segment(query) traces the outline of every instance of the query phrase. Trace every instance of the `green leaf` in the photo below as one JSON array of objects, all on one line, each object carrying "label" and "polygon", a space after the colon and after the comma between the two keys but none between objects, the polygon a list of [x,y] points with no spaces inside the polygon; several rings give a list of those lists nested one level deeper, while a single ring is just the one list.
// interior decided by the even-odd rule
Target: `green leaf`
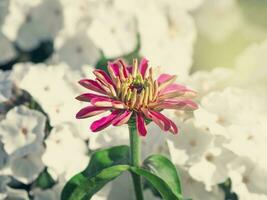
[{"label": "green leaf", "polygon": [[182,200],[181,196],[176,196],[172,190],[161,178],[149,171],[145,169],[136,167],[132,167],[130,168],[131,172],[132,172],[144,177],[160,194],[164,200]]},{"label": "green leaf", "polygon": [[47,167],[39,176],[35,182],[36,186],[41,188],[43,189],[47,189],[53,187],[55,184],[55,182],[49,173],[48,174]]},{"label": "green leaf", "polygon": [[117,146],[108,149],[102,150],[95,152],[92,156],[89,164],[87,168],[82,172],[76,175],[72,178],[68,182],[63,189],[61,196],[61,200],[88,200],[106,184],[110,181],[114,179],[118,176],[123,172],[129,169],[128,161],[129,155],[129,146]]},{"label": "green leaf", "polygon": [[156,175],[160,178],[169,186],[172,191],[177,197],[181,197],[182,195],[181,185],[179,176],[177,171],[173,163],[167,158],[161,155],[152,155],[145,159],[143,164],[146,169]]}]

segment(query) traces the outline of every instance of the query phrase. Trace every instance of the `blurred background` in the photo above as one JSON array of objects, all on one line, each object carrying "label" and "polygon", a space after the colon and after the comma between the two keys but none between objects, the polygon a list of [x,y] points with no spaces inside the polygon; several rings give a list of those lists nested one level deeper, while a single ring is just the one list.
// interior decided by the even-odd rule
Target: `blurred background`
[{"label": "blurred background", "polygon": [[[156,127],[150,123],[147,137],[142,139],[143,145],[142,156],[158,152],[170,157],[177,167],[183,182],[183,189],[185,196],[194,200],[267,200],[267,161],[266,156],[267,144],[267,0],[103,0],[0,0],[0,200],[58,200],[63,186],[67,180],[87,166],[90,156],[96,149],[128,143],[127,127],[111,128],[95,134],[89,132],[89,124],[93,119],[77,121],[74,116],[83,104],[73,99],[83,91],[77,84],[78,80],[85,77],[92,78],[92,70],[97,67],[106,70],[106,62],[120,58],[130,62],[135,58],[146,57],[157,72],[176,74],[179,82],[187,85],[198,92],[197,101],[201,107],[193,113],[166,111],[179,126],[181,135],[175,136],[164,134]],[[104,200],[132,199],[132,187],[129,175],[125,174],[114,182],[105,186],[93,199]],[[145,200],[162,199],[149,184],[145,183]]]}]

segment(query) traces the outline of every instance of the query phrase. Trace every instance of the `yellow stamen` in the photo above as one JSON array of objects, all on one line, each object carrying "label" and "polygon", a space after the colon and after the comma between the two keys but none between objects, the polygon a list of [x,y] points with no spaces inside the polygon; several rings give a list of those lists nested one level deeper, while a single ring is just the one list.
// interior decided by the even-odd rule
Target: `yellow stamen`
[{"label": "yellow stamen", "polygon": [[132,74],[133,78],[135,78],[137,74],[138,66],[138,60],[137,59],[133,59],[133,63]]},{"label": "yellow stamen", "polygon": [[148,86],[149,88],[149,102],[153,100],[153,86],[151,82],[150,81]]},{"label": "yellow stamen", "polygon": [[131,100],[132,92],[129,90],[126,96],[126,102],[129,102]]},{"label": "yellow stamen", "polygon": [[145,107],[148,103],[149,91],[149,87],[146,87],[145,90],[143,102],[143,104]]},{"label": "yellow stamen", "polygon": [[114,88],[111,84],[108,84],[109,90],[110,88],[111,94],[115,97],[117,97],[117,94]]},{"label": "yellow stamen", "polygon": [[144,95],[145,91],[143,89],[139,95],[138,94],[137,100],[135,106],[138,108],[142,105],[144,97]]},{"label": "yellow stamen", "polygon": [[134,107],[135,104],[137,99],[137,89],[134,89],[132,94],[131,101],[131,107]]},{"label": "yellow stamen", "polygon": [[155,80],[153,86],[153,101],[156,100],[158,93],[158,84],[157,80]]},{"label": "yellow stamen", "polygon": [[113,81],[114,83],[116,79],[116,76],[111,66],[109,64],[107,68],[111,78]]},{"label": "yellow stamen", "polygon": [[123,68],[121,67],[119,68],[119,72],[121,80],[121,81],[125,81],[126,80],[123,72]]}]

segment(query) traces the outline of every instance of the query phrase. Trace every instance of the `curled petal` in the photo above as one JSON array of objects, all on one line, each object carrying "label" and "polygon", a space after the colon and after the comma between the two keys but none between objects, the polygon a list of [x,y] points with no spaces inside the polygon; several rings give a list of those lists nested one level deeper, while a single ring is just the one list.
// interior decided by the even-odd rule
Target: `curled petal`
[{"label": "curled petal", "polygon": [[122,60],[118,60],[114,62],[110,62],[107,64],[111,67],[110,68],[114,74],[116,76],[121,78],[120,75],[120,69],[122,66],[122,69],[124,77],[128,77],[128,72],[126,68],[126,66]]},{"label": "curled petal", "polygon": [[93,80],[89,79],[83,79],[79,81],[79,84],[86,88],[90,90],[92,90],[96,92],[103,93],[101,94],[106,94],[106,91],[103,89],[99,83]]},{"label": "curled petal", "polygon": [[99,69],[95,69],[97,70],[94,70],[94,73],[96,77],[97,77],[102,81],[112,85],[113,86],[115,86],[113,82],[109,76],[107,75],[105,71]]},{"label": "curled petal", "polygon": [[148,60],[146,58],[142,58],[142,59],[139,66],[139,71],[144,79],[146,72],[148,68]]},{"label": "curled petal", "polygon": [[109,126],[112,122],[120,113],[120,111],[118,110],[114,110],[116,111],[113,111],[110,115],[103,117],[100,119],[95,121],[91,124],[90,128],[92,132],[96,132],[100,131]]},{"label": "curled petal", "polygon": [[112,123],[114,126],[119,126],[124,124],[128,122],[132,114],[132,111],[126,110],[126,111],[114,119]]},{"label": "curled petal", "polygon": [[[167,118],[162,114],[158,112],[154,111],[149,111],[150,115],[151,114],[153,122],[154,121],[157,125],[159,120],[160,121],[160,125],[159,125],[161,129],[165,130],[163,131],[168,131],[171,127],[171,125],[168,119],[169,118]],[[162,126],[163,123],[163,128]]]},{"label": "curled petal", "polygon": [[97,115],[111,109],[110,107],[100,107],[92,106],[88,106],[82,109],[76,114],[76,118],[79,119],[81,119]]},{"label": "curled petal", "polygon": [[171,125],[171,127],[169,131],[174,134],[177,134],[178,133],[178,129],[176,125],[173,121],[169,119],[169,121]]},{"label": "curled petal", "polygon": [[[155,118],[151,119],[157,124],[158,124],[160,128],[164,130],[165,131],[169,131],[173,133],[173,134],[177,134],[178,133],[178,129],[174,122],[172,121],[162,114],[158,112],[153,111],[149,111],[152,115],[153,116],[154,114]],[[161,122],[159,125],[158,122],[158,121],[162,121]],[[163,128],[162,128],[162,124],[164,125]]]},{"label": "curled petal", "polygon": [[76,97],[77,100],[81,101],[90,102],[91,100],[91,99],[99,97],[97,98],[100,98],[105,97],[103,98],[107,97],[105,96],[92,93],[85,93],[83,94],[82,94]]},{"label": "curled petal", "polygon": [[142,115],[142,113],[136,113],[136,122],[137,130],[139,134],[139,135],[144,136],[147,134],[147,131],[145,123],[144,118]]}]

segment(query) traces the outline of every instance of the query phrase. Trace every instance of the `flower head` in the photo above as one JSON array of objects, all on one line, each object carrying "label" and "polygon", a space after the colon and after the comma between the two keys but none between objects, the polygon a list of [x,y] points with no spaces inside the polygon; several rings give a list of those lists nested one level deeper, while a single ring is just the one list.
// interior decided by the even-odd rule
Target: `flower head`
[{"label": "flower head", "polygon": [[128,123],[130,119],[135,120],[137,129],[140,135],[145,136],[147,132],[146,127],[146,119],[150,120],[157,124],[162,130],[174,133],[178,133],[178,129],[174,123],[160,112],[164,109],[189,110],[195,110],[198,106],[190,98],[194,97],[196,93],[182,85],[172,83],[176,80],[176,76],[165,74],[161,74],[155,81],[153,78],[153,70],[148,65],[148,61],[144,57],[139,64],[137,59],[133,59],[133,64],[128,66],[121,60],[108,63],[108,74],[102,70],[96,69],[94,72],[96,79],[95,80],[87,79],[80,80],[79,83],[86,88],[94,92],[91,93],[85,93],[78,96],[77,99],[83,101],[90,102],[90,105],[82,109],[77,113],[76,118],[80,119],[90,117],[107,111],[111,111],[110,114],[92,123],[90,128],[94,132],[100,131],[110,125],[118,126]]}]

